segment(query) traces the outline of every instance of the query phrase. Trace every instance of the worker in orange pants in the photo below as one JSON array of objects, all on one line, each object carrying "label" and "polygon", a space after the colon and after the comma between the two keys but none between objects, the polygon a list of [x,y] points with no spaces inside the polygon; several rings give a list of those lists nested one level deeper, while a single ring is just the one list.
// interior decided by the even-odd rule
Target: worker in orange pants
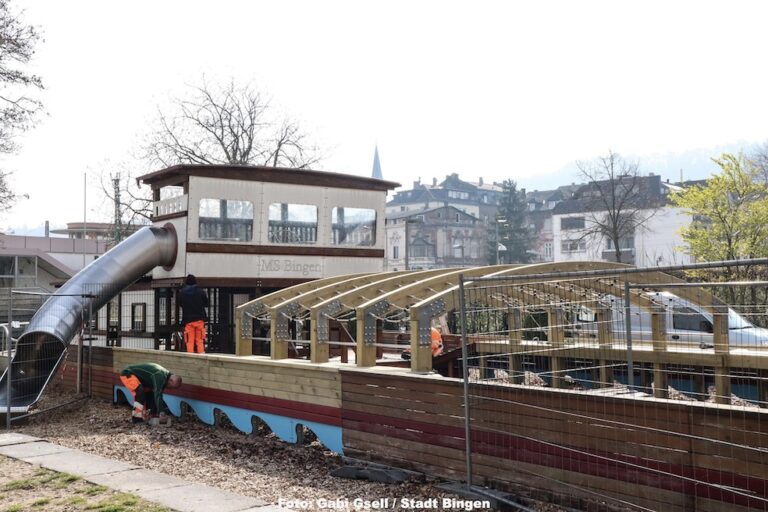
[{"label": "worker in orange pants", "polygon": [[179,292],[179,303],[182,309],[182,315],[181,324],[183,325],[186,348],[187,352],[194,353],[204,353],[205,327],[205,321],[207,317],[206,309],[209,305],[209,301],[206,292],[198,287],[196,277],[190,273],[185,280],[185,284]]},{"label": "worker in orange pants", "polygon": [[194,353],[204,353],[205,327],[205,323],[202,319],[197,321],[189,322],[184,327],[184,336],[187,352]]},{"label": "worker in orange pants", "polygon": [[121,383],[132,393],[134,407],[132,414],[133,424],[148,420],[152,415],[157,416],[163,409],[163,393],[166,388],[174,389],[182,386],[182,380],[180,376],[172,373],[156,363],[140,363],[127,366],[120,374]]}]

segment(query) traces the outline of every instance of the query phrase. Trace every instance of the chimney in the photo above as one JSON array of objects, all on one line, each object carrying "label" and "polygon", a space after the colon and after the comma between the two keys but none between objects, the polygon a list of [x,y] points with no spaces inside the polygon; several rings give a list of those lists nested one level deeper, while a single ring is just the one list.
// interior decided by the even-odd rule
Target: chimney
[{"label": "chimney", "polygon": [[435,177],[433,177],[432,183],[433,187],[436,187],[437,185],[437,178]]},{"label": "chimney", "polygon": [[479,177],[479,186],[483,186],[484,182],[483,183],[483,178],[481,177]]},{"label": "chimney", "polygon": [[45,237],[48,238],[49,236],[49,222],[47,219],[45,222],[45,230],[44,228]]}]

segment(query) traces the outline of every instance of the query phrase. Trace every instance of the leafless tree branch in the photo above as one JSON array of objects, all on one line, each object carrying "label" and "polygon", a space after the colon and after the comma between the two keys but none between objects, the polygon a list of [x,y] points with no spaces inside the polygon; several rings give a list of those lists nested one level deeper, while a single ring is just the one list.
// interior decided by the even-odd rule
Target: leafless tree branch
[{"label": "leafless tree branch", "polygon": [[152,134],[146,148],[147,156],[152,163],[167,166],[181,163],[255,165],[307,168],[319,162],[317,148],[308,144],[306,135],[295,120],[284,119],[278,122],[274,119],[269,101],[249,85],[239,86],[232,80],[223,86],[211,85],[203,79],[200,86],[190,86],[190,97],[176,100],[168,111],[159,110],[157,130]]},{"label": "leafless tree branch", "polygon": [[646,181],[639,173],[639,165],[635,162],[628,162],[615,152],[609,151],[607,155],[600,157],[593,161],[576,163],[580,175],[588,184],[579,191],[578,198],[586,214],[585,228],[582,232],[582,238],[607,239],[611,241],[617,263],[622,261],[622,240],[633,237],[638,230],[642,229],[659,210],[662,205],[658,191],[650,191]]},{"label": "leafless tree branch", "polygon": [[[26,25],[20,20],[20,14],[11,12],[8,0],[0,0],[0,153],[13,153],[18,147],[17,136],[33,126],[37,114],[42,110],[41,102],[26,95],[25,91],[32,89],[43,89],[42,79],[15,66],[28,64],[34,54],[36,42],[41,38],[35,27]],[[0,170],[0,210],[7,210],[13,205],[18,197],[11,189],[8,180],[9,172]]]}]

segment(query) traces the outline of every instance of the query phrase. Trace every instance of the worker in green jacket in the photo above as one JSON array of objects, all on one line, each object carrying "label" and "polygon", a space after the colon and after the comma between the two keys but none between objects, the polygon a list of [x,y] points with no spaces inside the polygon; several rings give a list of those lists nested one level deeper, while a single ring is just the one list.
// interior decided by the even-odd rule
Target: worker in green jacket
[{"label": "worker in green jacket", "polygon": [[141,363],[127,366],[121,373],[120,380],[133,395],[134,406],[132,414],[132,422],[137,423],[158,415],[162,407],[162,395],[166,388],[173,389],[181,386],[182,380],[180,376],[171,373],[163,367],[155,363]]}]

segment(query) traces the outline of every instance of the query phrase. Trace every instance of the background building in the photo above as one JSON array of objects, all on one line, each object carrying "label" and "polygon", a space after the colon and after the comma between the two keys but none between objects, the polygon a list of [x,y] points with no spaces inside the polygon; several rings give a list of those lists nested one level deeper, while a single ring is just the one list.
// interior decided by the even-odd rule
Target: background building
[{"label": "background building", "polygon": [[387,244],[385,270],[404,270],[486,265],[488,261],[488,227],[474,216],[464,212],[453,206],[441,206],[433,208],[429,208],[391,213],[387,215],[386,226],[386,240]]},{"label": "background building", "polygon": [[[643,267],[692,263],[691,256],[681,251],[684,244],[679,231],[691,222],[691,217],[678,208],[671,205],[669,199],[670,192],[682,189],[679,185],[663,182],[659,176],[650,175],[638,177],[637,204],[641,217],[646,219],[620,239],[621,262]],[[585,260],[616,261],[616,252],[612,241],[606,236],[594,233],[595,219],[603,217],[609,212],[600,209],[600,203],[593,200],[593,196],[603,182],[580,185],[571,198],[559,202],[552,211],[554,261]]]}]

